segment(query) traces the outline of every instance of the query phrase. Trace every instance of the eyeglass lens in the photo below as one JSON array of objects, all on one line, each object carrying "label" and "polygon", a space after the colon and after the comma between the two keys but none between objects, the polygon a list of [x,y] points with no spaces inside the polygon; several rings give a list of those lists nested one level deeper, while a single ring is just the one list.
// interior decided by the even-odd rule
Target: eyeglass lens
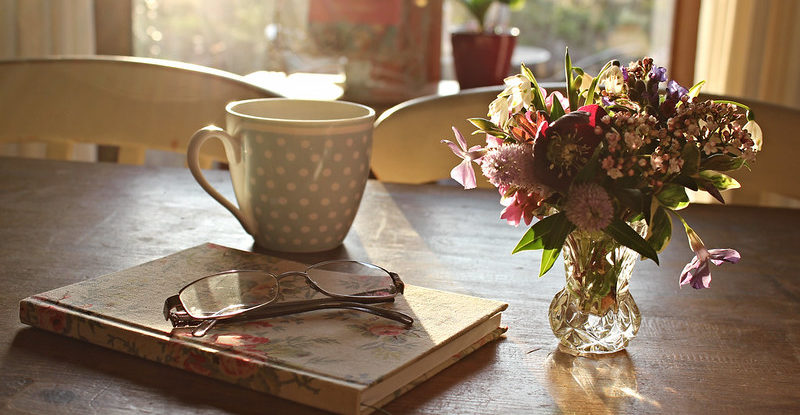
[{"label": "eyeglass lens", "polygon": [[[286,301],[286,296],[311,298],[323,295],[318,291],[309,292],[306,284],[304,289],[289,281],[281,282],[286,285],[281,291],[276,277],[264,271],[229,271],[200,279],[184,288],[179,295],[180,300],[189,315],[195,318],[227,317],[245,312],[276,300],[281,295],[280,301]],[[370,298],[390,298],[398,292],[390,273],[377,266],[353,261],[331,261],[315,265],[307,269],[305,275],[322,290],[333,295]],[[287,273],[287,276],[296,276],[300,273]]]},{"label": "eyeglass lens", "polygon": [[312,266],[306,272],[308,278],[324,291],[337,295],[368,297],[389,297],[395,294],[397,290],[389,273],[381,268],[374,265],[351,261],[331,261]]},{"label": "eyeglass lens", "polygon": [[223,317],[242,313],[274,300],[278,294],[278,281],[273,275],[259,271],[232,271],[209,276],[201,279],[184,288],[180,293],[180,300],[189,315],[196,318]]}]

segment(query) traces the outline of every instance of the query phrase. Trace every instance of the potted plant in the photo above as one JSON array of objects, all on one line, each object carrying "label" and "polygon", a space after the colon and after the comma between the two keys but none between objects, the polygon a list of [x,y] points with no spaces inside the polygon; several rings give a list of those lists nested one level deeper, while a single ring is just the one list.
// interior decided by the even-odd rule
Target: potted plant
[{"label": "potted plant", "polygon": [[518,32],[517,28],[509,28],[508,22],[510,10],[521,8],[525,0],[460,0],[473,18],[472,28],[458,31],[451,34],[455,70],[457,79],[462,89],[502,84],[504,79],[509,73],[511,57],[515,48]]}]

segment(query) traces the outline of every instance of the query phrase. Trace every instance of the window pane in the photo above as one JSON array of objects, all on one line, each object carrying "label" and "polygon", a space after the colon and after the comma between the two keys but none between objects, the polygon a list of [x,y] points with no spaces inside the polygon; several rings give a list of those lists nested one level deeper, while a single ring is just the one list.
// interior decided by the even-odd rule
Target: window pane
[{"label": "window pane", "polygon": [[[522,9],[511,11],[509,26],[519,28],[518,45],[512,60],[512,73],[517,73],[520,63],[524,63],[532,69],[540,81],[558,81],[564,79],[563,55],[568,46],[574,66],[578,66],[594,76],[608,60],[617,59],[624,64],[645,56],[652,56],[660,66],[668,66],[674,0],[663,1],[647,0],[526,0]],[[451,31],[470,25],[470,16],[459,0],[447,0],[445,15],[448,20],[446,26]],[[452,70],[445,67],[447,76],[452,77]],[[446,55],[445,65],[452,61]]]}]

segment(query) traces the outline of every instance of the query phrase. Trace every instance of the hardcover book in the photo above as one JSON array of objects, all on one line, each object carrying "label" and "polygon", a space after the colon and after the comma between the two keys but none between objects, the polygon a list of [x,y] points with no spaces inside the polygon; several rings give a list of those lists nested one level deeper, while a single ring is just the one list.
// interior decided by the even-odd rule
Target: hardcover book
[{"label": "hardcover book", "polygon": [[406,313],[415,319],[410,328],[375,315],[351,310],[322,310],[257,320],[218,324],[203,337],[192,337],[191,330],[175,328],[165,319],[162,311],[165,299],[199,277],[231,269],[262,269],[274,273],[306,269],[305,265],[281,259],[237,250],[208,243],[125,270],[32,296],[20,302],[20,320],[26,324],[301,403],[340,414],[365,414],[371,412],[506,332],[500,324],[501,313],[508,305],[502,302],[408,285],[395,301],[378,306]]}]

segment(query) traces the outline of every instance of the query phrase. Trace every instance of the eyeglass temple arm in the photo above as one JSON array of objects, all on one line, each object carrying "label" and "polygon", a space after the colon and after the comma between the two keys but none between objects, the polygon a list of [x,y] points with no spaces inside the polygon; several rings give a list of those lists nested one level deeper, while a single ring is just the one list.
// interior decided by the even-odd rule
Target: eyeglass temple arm
[{"label": "eyeglass temple arm", "polygon": [[365,312],[383,317],[400,323],[410,327],[413,323],[413,318],[404,313],[392,310],[390,310],[363,303],[338,301],[340,302],[332,302],[309,304],[272,305],[251,313],[245,313],[230,320],[250,320],[299,313],[323,309],[348,309]]},{"label": "eyeglass temple arm", "polygon": [[392,279],[394,284],[397,288],[398,291],[401,295],[404,291],[404,284],[397,273],[391,272],[389,272],[389,274]]}]

